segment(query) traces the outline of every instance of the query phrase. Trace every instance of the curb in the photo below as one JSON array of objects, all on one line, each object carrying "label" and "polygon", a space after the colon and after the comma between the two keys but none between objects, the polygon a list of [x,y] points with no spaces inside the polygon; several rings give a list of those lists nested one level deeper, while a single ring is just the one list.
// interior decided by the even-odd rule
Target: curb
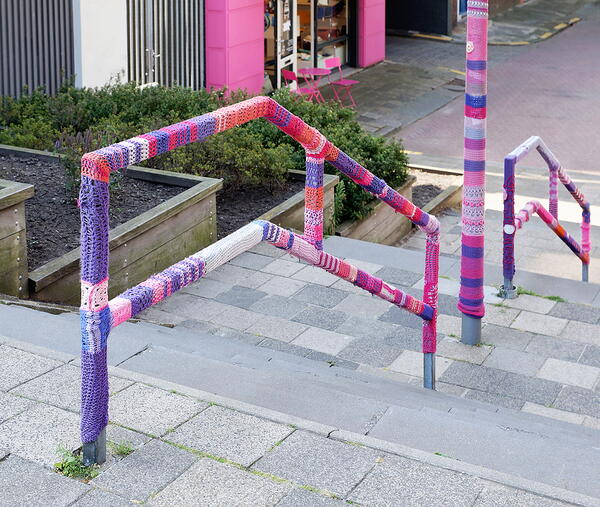
[{"label": "curb", "polygon": [[[578,16],[571,19],[557,23],[552,29],[529,41],[489,41],[488,46],[520,46],[534,44],[544,41],[550,38],[582,20]],[[409,30],[408,31],[400,30],[387,31],[387,35],[417,38],[421,38],[440,42],[456,44],[466,44],[464,39],[451,36],[432,34]]]},{"label": "curb", "polygon": [[[337,441],[354,442],[379,450],[448,470],[466,474],[546,497],[585,506],[600,507],[600,499],[530,480],[442,456],[364,435],[336,428],[299,417],[286,414],[211,393],[134,372],[118,367],[108,367],[109,374],[121,378],[150,385],[165,390],[172,391],[205,401],[211,402],[237,411],[283,424],[290,424],[299,429],[312,432]],[[59,353],[46,348],[11,339],[0,335],[0,343],[31,353],[44,356],[75,365],[79,365],[79,360],[71,354]]]}]

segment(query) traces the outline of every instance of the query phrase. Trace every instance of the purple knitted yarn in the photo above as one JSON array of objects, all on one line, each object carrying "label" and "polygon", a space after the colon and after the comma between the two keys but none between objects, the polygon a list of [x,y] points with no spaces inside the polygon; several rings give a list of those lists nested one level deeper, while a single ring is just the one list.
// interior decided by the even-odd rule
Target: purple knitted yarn
[{"label": "purple knitted yarn", "polygon": [[81,187],[79,197],[80,204],[81,226],[80,240],[81,244],[81,280],[95,284],[107,278],[108,274],[108,263],[109,193],[108,184],[82,175],[81,180]]}]

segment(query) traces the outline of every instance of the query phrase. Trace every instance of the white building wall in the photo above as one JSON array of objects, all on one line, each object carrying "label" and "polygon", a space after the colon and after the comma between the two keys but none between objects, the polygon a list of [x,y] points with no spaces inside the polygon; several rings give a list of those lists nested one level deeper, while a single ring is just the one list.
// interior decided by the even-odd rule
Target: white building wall
[{"label": "white building wall", "polygon": [[128,56],[127,51],[127,17],[126,0],[73,0],[73,7],[75,83],[77,87],[97,87],[106,84],[119,75],[122,81],[127,81]]}]

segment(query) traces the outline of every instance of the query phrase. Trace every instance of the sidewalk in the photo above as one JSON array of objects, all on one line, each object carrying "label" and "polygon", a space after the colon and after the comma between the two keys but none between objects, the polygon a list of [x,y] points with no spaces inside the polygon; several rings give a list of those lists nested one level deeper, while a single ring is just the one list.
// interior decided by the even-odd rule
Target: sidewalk
[{"label": "sidewalk", "polygon": [[57,452],[59,446],[74,450],[78,447],[79,370],[76,357],[1,338],[0,353],[0,399],[3,409],[0,419],[0,505],[57,506],[116,506],[145,503],[152,505],[250,505],[254,506],[361,505],[505,505],[558,506],[567,504],[547,497],[569,495],[561,490],[534,485],[544,496],[493,482],[503,477],[435,454],[383,446],[377,448],[349,439],[362,437],[320,425],[115,368],[111,368],[111,422],[107,430],[108,440],[127,450],[119,455],[111,445],[107,461],[89,483],[67,478],[50,470],[59,459]]}]

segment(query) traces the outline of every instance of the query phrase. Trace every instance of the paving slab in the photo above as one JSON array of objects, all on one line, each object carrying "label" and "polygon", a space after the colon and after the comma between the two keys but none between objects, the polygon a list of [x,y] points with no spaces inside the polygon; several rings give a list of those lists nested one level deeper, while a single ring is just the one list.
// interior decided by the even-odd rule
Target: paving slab
[{"label": "paving slab", "polygon": [[344,496],[363,479],[365,475],[374,465],[380,453],[371,449],[356,446],[297,430],[280,445],[256,463],[252,468],[291,480],[299,484],[308,485],[339,495]]},{"label": "paving slab", "polygon": [[[526,311],[522,311],[511,325],[512,328],[523,330],[538,334],[542,334],[554,336],[561,336],[561,335],[567,326],[568,321],[565,319],[549,316]],[[569,338],[569,336],[564,337]]]},{"label": "paving slab", "polygon": [[12,455],[0,463],[0,505],[7,506],[26,506],[45,507],[49,505],[56,506],[65,506],[70,505],[92,488],[87,485],[78,481],[67,478],[50,470],[38,464],[21,458],[16,455]]},{"label": "paving slab", "polygon": [[440,314],[437,319],[437,329],[438,333],[442,333],[446,335],[456,337],[461,335],[462,322],[461,318],[448,315]]},{"label": "paving slab", "polygon": [[579,358],[579,362],[582,364],[588,365],[600,368],[600,347],[592,345],[587,345],[585,349]]},{"label": "paving slab", "polygon": [[590,416],[596,418],[600,418],[600,393],[590,391],[579,387],[565,386],[556,399],[553,405],[555,408],[567,411]]},{"label": "paving slab", "polygon": [[600,326],[577,321],[571,320],[560,335],[563,338],[584,343],[595,345],[600,347]]},{"label": "paving slab", "polygon": [[[417,377],[423,377],[423,355],[422,353],[409,350],[405,350],[389,367],[390,370]],[[436,379],[439,379],[453,362],[452,360],[440,356],[436,357],[435,372]]]},{"label": "paving slab", "polygon": [[482,329],[482,343],[489,344],[501,347],[517,350],[525,350],[535,334],[527,332],[491,324],[485,324]]},{"label": "paving slab", "polygon": [[[12,392],[19,395],[59,407],[74,411],[79,412],[81,403],[81,369],[71,365],[64,365],[27,382],[14,389]],[[109,379],[109,393],[115,393],[133,384],[134,382],[111,376]]]},{"label": "paving slab", "polygon": [[240,282],[253,275],[256,271],[245,268],[228,263],[212,271],[206,275],[207,279],[215,280],[232,285],[240,284]]},{"label": "paving slab", "polygon": [[484,363],[485,366],[530,376],[535,376],[538,371],[543,364],[546,358],[542,356],[505,348],[496,347],[487,358]]},{"label": "paving slab", "polygon": [[498,394],[481,391],[473,389],[468,391],[464,396],[465,398],[480,401],[501,407],[508,408],[515,410],[519,410],[525,405],[525,401],[521,399],[504,396]]},{"label": "paving slab", "polygon": [[503,304],[499,305],[488,304],[490,305],[486,305],[484,322],[500,326],[509,327],[518,315],[520,310],[513,308],[509,308]]},{"label": "paving slab", "polygon": [[385,456],[382,462],[376,464],[374,468],[350,495],[349,499],[360,504],[371,505],[392,506],[401,505],[414,507],[427,505],[472,506],[482,488],[482,482],[474,477],[427,465],[416,461],[394,456]]},{"label": "paving slab", "polygon": [[308,284],[294,295],[292,299],[311,304],[328,308],[332,308],[345,299],[348,295],[348,293],[344,291],[330,287],[314,284]]},{"label": "paving slab", "polygon": [[245,252],[233,258],[230,262],[233,265],[255,270],[259,270],[272,262],[273,258],[253,252]]},{"label": "paving slab", "polygon": [[349,295],[334,307],[335,309],[360,318],[376,319],[391,307],[392,304],[376,296],[367,295],[363,290],[364,295],[352,294]]},{"label": "paving slab", "polygon": [[220,294],[229,290],[232,286],[231,284],[207,278],[203,278],[198,281],[191,284],[181,289],[182,292],[209,299],[213,299]]},{"label": "paving slab", "polygon": [[567,361],[577,362],[586,348],[591,346],[576,342],[560,338],[552,337],[541,335],[534,335],[525,349],[528,353],[551,357]]},{"label": "paving slab", "polygon": [[240,506],[275,506],[286,494],[292,487],[288,484],[279,482],[247,472],[226,464],[221,463],[208,459],[202,459],[163,490],[151,501],[151,505],[169,507],[175,505],[206,505],[228,507],[233,505]]},{"label": "paving slab", "polygon": [[306,325],[290,321],[286,319],[264,315],[249,328],[245,331],[252,334],[268,337],[286,342],[290,342],[308,328]]},{"label": "paving slab", "polygon": [[197,416],[184,423],[173,432],[168,434],[165,438],[172,442],[238,463],[248,467],[295,430],[286,425],[279,424],[218,406],[211,406]]},{"label": "paving slab", "polygon": [[126,499],[112,493],[95,488],[94,488],[76,502],[72,507],[120,507],[131,506],[131,503]]},{"label": "paving slab", "polygon": [[488,390],[494,393],[510,397],[529,401],[543,405],[552,404],[562,389],[562,384],[545,379],[535,378],[520,374],[507,372],[498,383],[491,386]]},{"label": "paving slab", "polygon": [[267,281],[258,287],[260,288],[258,289],[271,295],[276,295],[286,297],[290,297],[308,284],[304,282],[286,277],[274,275]]},{"label": "paving slab", "polygon": [[161,435],[192,417],[208,406],[206,403],[184,396],[141,384],[137,383],[118,393],[110,398],[109,417],[112,422],[152,435]]},{"label": "paving slab", "polygon": [[63,447],[72,451],[80,446],[79,416],[71,412],[43,404],[36,404],[27,410],[0,424],[0,447],[8,450],[13,454],[44,465],[52,466],[60,460],[59,448]]},{"label": "paving slab", "polygon": [[565,302],[558,302],[549,313],[549,315],[572,320],[584,322],[592,324],[596,324],[600,322],[600,309],[591,306]]},{"label": "paving slab", "polygon": [[600,369],[592,366],[583,365],[557,359],[549,358],[545,362],[537,375],[538,377],[573,386],[592,389],[600,377]]},{"label": "paving slab", "polygon": [[5,345],[0,345],[0,390],[7,391],[21,384],[53,369],[61,365],[61,362],[27,352]]},{"label": "paving slab", "polygon": [[335,310],[314,306],[309,306],[295,315],[293,321],[328,330],[333,330],[339,327],[347,320],[348,316],[346,313]]},{"label": "paving slab", "polygon": [[386,337],[395,336],[400,334],[415,335],[414,330],[409,330],[402,326],[398,326],[391,323],[384,322],[368,317],[363,317],[351,315],[348,319],[341,324],[336,330],[338,333],[346,334],[360,338],[365,338],[382,339]]},{"label": "paving slab", "polygon": [[271,316],[287,319],[291,319],[296,315],[304,310],[307,306],[306,304],[289,298],[277,295],[271,295],[262,299],[250,307],[251,311]]},{"label": "paving slab", "polygon": [[227,306],[217,302],[199,297],[195,295],[182,292],[178,292],[157,304],[156,308],[166,312],[190,319],[207,320],[225,310]]},{"label": "paving slab", "polygon": [[1,423],[22,412],[33,405],[33,401],[19,397],[9,393],[0,392],[0,405],[1,409],[0,414],[0,423]]},{"label": "paving slab", "polygon": [[278,258],[283,256],[290,257],[286,252],[271,245],[266,243],[261,242],[248,251],[250,252],[275,258]]},{"label": "paving slab", "polygon": [[[462,313],[458,310],[457,306],[458,298],[444,294],[438,294],[438,312],[440,313],[457,317],[461,317]],[[422,294],[415,296],[422,300]]]},{"label": "paving slab", "polygon": [[441,377],[441,381],[473,389],[484,391],[491,391],[506,377],[507,372],[500,370],[483,366],[476,366],[467,362],[454,361],[447,369]]},{"label": "paving slab", "polygon": [[[557,302],[540,297],[526,294],[522,294],[514,299],[505,299],[503,304],[511,308],[529,311],[542,314],[549,314]],[[560,317],[559,315],[555,315],[556,317]],[[569,318],[568,316],[563,318]]]},{"label": "paving slab", "polygon": [[[359,363],[377,367],[388,367],[407,347],[393,343],[388,342],[385,338],[376,338],[366,337],[364,338],[358,338],[353,341],[338,354],[341,358]],[[415,342],[414,347],[418,348],[419,344]]]},{"label": "paving slab", "polygon": [[423,320],[418,316],[396,306],[391,306],[386,312],[379,316],[379,320],[396,324],[415,329],[422,329],[423,324]]},{"label": "paving slab", "polygon": [[219,294],[219,295],[215,297],[215,300],[224,304],[246,309],[268,294],[258,290],[245,287],[238,285],[234,285],[228,290]]},{"label": "paving slab", "polygon": [[474,346],[466,345],[454,338],[446,337],[438,342],[437,347],[437,355],[456,360],[465,361],[476,364],[482,364],[485,359],[489,356],[492,351],[492,347],[485,345]]},{"label": "paving slab", "polygon": [[558,420],[575,424],[583,424],[585,416],[578,414],[536,404],[527,401],[521,409],[526,412],[552,418]]},{"label": "paving slab", "polygon": [[354,337],[319,328],[310,327],[293,340],[293,344],[315,350],[327,354],[335,355],[339,353],[355,339]]},{"label": "paving slab", "polygon": [[480,481],[485,484],[472,507],[524,506],[531,507],[565,507],[566,504],[562,502],[505,486],[487,481]]},{"label": "paving slab", "polygon": [[422,274],[393,267],[385,266],[376,272],[376,276],[390,284],[402,287],[408,287],[412,286],[422,278]]},{"label": "paving slab", "polygon": [[92,484],[113,492],[136,502],[143,502],[172,482],[193,464],[197,459],[193,454],[157,440],[152,440],[93,479]]},{"label": "paving slab", "polygon": [[303,269],[292,275],[292,278],[295,279],[311,283],[318,284],[325,286],[332,286],[339,278],[332,274],[320,268],[311,265],[307,265]]},{"label": "paving slab", "polygon": [[326,496],[301,488],[293,488],[277,505],[277,507],[341,507],[347,505],[346,502]]},{"label": "paving slab", "polygon": [[285,277],[290,277],[305,267],[305,265],[300,263],[284,259],[276,259],[271,262],[262,268],[262,271],[270,274],[277,275]]}]

